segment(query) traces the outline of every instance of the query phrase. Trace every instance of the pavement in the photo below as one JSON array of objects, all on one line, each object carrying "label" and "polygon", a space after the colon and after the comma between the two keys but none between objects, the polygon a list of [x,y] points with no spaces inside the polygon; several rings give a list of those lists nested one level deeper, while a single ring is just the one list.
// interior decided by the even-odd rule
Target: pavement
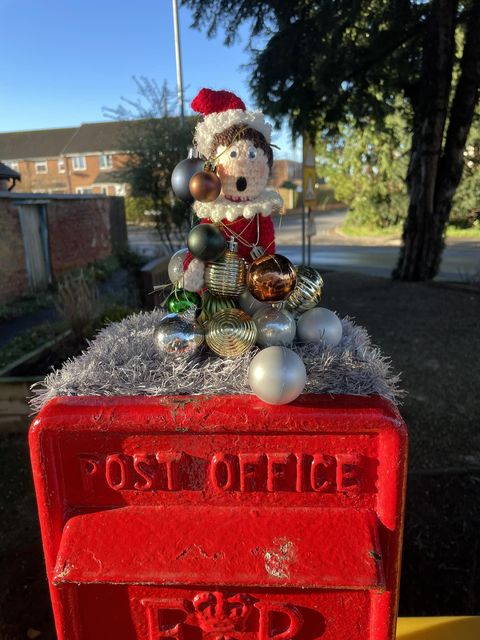
[{"label": "pavement", "polygon": [[[401,242],[399,237],[359,238],[344,235],[339,230],[348,212],[344,209],[325,212],[316,212],[314,217],[316,232],[311,239],[311,264],[321,270],[348,271],[389,278],[398,258],[399,249]],[[440,271],[436,279],[442,281],[466,282],[479,278],[480,268],[480,240],[449,239],[443,255]],[[300,214],[294,213],[275,219],[277,252],[286,256],[295,264],[302,264],[302,223]],[[165,254],[157,232],[152,228],[129,225],[129,242],[132,249],[151,258]]]}]

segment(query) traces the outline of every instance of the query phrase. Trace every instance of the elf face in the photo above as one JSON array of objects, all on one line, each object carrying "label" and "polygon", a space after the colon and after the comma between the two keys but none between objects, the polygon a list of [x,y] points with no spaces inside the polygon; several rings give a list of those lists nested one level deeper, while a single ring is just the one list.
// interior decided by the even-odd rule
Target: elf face
[{"label": "elf face", "polygon": [[215,156],[218,157],[217,172],[222,184],[222,192],[226,199],[236,202],[254,200],[264,191],[269,175],[269,169],[267,156],[261,148],[255,147],[252,141],[242,139],[233,143],[228,147],[218,145]]}]

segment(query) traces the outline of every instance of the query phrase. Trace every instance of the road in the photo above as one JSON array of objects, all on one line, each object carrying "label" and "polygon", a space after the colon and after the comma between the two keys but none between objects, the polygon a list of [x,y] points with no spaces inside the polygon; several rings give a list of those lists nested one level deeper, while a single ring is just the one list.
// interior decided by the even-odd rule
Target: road
[{"label": "road", "polygon": [[[355,238],[342,235],[338,230],[346,214],[345,209],[326,212],[317,212],[315,216],[316,234],[312,237],[311,264],[321,270],[355,271],[371,275],[389,277],[397,261],[400,243],[399,238]],[[457,281],[467,281],[480,278],[480,241],[460,239],[450,239],[444,252],[438,280]],[[301,216],[297,214],[275,219],[277,252],[287,256],[295,264],[300,264],[302,260],[301,237],[302,239]],[[162,254],[162,246],[154,229],[144,227],[129,226],[129,237],[130,247],[140,253],[152,257]]]}]

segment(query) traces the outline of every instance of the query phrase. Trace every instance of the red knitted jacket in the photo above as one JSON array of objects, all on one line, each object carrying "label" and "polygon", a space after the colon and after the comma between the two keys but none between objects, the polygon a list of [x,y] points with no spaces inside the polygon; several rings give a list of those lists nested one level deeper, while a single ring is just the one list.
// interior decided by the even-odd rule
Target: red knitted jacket
[{"label": "red knitted jacket", "polygon": [[[222,220],[223,226],[218,227],[228,241],[232,236],[238,243],[238,252],[241,257],[245,259],[248,263],[252,262],[251,251],[251,245],[257,244],[265,250],[269,254],[275,254],[274,227],[271,216],[264,216],[257,214],[253,219],[239,218],[232,222],[227,221],[226,219]],[[185,271],[193,258],[189,251],[184,262],[184,269]],[[211,223],[211,219],[203,218],[200,223]],[[241,237],[243,241],[249,245],[248,247],[235,237],[235,235]],[[258,244],[257,241],[257,218],[259,218],[258,225],[259,233]],[[229,233],[230,228],[233,233]]]}]

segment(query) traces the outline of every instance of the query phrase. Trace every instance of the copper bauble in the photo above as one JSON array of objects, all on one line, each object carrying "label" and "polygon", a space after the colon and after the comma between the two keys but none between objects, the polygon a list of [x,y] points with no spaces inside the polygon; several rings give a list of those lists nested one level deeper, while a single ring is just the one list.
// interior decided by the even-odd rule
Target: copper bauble
[{"label": "copper bauble", "polygon": [[270,303],[280,302],[286,300],[294,289],[296,284],[296,271],[292,263],[285,257],[279,254],[271,255],[266,254],[256,259],[251,265],[247,277],[247,285],[251,293],[257,300]]},{"label": "copper bauble", "polygon": [[192,176],[189,182],[189,190],[194,199],[200,202],[214,202],[218,197],[221,190],[221,183],[219,178],[214,172],[206,170],[202,170]]}]

